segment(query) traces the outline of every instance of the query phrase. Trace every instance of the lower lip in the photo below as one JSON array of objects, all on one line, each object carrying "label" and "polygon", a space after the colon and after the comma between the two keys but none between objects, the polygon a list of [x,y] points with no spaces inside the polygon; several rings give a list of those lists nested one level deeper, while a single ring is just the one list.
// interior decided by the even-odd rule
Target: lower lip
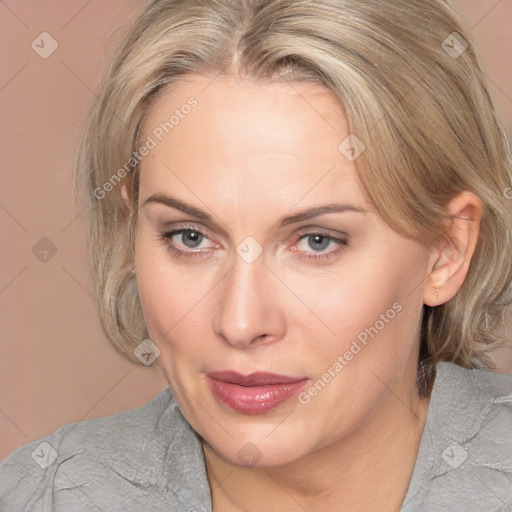
[{"label": "lower lip", "polygon": [[215,396],[220,402],[234,410],[247,414],[261,414],[277,407],[300,392],[308,384],[308,379],[289,383],[254,386],[243,386],[214,379],[207,377],[210,388]]}]

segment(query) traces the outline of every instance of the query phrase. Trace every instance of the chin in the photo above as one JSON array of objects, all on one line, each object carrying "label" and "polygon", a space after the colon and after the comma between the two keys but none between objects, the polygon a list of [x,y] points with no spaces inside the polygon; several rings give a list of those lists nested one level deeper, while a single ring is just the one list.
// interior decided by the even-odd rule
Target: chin
[{"label": "chin", "polygon": [[279,434],[275,433],[269,434],[273,430],[267,426],[264,433],[259,432],[251,434],[247,432],[237,437],[226,436],[220,440],[208,440],[208,437],[203,437],[212,449],[224,459],[230,463],[240,467],[267,468],[283,466],[294,462],[310,453],[314,448],[308,449],[309,444],[304,437],[308,432],[292,434],[284,430]]}]

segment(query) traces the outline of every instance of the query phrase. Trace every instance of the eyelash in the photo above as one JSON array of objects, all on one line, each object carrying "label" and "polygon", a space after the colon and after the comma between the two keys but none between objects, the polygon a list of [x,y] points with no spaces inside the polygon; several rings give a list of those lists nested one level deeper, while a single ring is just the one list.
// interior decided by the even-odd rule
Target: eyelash
[{"label": "eyelash", "polygon": [[[301,260],[308,262],[319,263],[328,261],[337,256],[348,246],[348,238],[338,238],[324,232],[310,231],[302,231],[297,234],[297,238],[295,244],[310,236],[320,236],[327,239],[331,242],[335,242],[339,244],[339,248],[331,252],[319,254],[311,253],[301,253],[298,255]],[[198,250],[184,251],[168,243],[173,237],[182,234],[192,232],[197,233],[208,240],[208,237],[198,229],[194,227],[183,227],[174,230],[162,233],[160,237],[167,244],[173,255],[179,258],[205,258],[205,250]],[[296,248],[293,252],[299,252]]]}]

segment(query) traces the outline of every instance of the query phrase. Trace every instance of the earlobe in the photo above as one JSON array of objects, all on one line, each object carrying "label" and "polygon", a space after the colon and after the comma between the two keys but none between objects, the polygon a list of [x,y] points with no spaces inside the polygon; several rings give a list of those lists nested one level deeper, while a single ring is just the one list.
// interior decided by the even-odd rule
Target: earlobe
[{"label": "earlobe", "polygon": [[433,252],[434,260],[431,271],[427,277],[424,287],[424,304],[433,307],[445,303],[454,297],[464,282],[474,253],[478,238],[480,221],[483,208],[481,201],[472,192],[464,191],[451,200],[447,207],[447,213],[451,215],[445,241],[438,246]]}]

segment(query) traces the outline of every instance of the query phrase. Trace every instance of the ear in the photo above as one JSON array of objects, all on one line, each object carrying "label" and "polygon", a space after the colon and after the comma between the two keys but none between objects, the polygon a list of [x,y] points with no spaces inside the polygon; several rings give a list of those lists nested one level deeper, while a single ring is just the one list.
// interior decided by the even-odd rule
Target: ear
[{"label": "ear", "polygon": [[478,239],[480,222],[483,209],[482,203],[478,197],[469,191],[464,191],[451,200],[446,207],[447,212],[450,216],[448,235],[449,241],[444,241],[432,250],[432,257],[431,270],[425,281],[423,299],[425,304],[432,307],[445,303],[454,297],[462,285],[467,274]]},{"label": "ear", "polygon": [[121,194],[126,205],[128,210],[131,210],[131,207],[127,189],[126,184],[127,183],[123,183],[121,187]]}]

